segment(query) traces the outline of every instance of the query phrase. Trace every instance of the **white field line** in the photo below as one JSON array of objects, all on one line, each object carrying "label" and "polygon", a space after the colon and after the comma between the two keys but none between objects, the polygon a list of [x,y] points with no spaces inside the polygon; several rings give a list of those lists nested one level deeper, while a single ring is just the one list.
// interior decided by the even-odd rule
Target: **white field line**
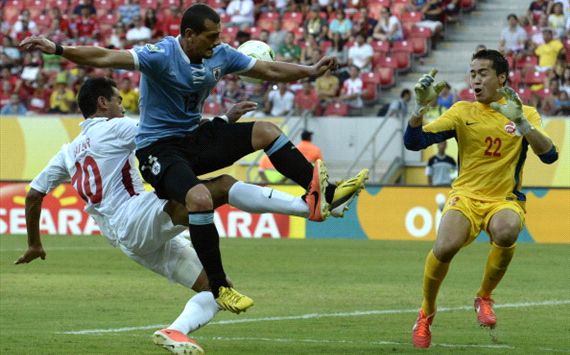
[{"label": "white field line", "polygon": [[[214,321],[209,323],[211,325],[220,325],[261,322],[268,321],[276,321],[297,320],[342,317],[347,317],[394,314],[418,313],[418,308],[412,309],[373,310],[367,311],[339,312],[340,313],[314,313],[291,316],[281,316],[257,318],[248,318],[229,320]],[[168,325],[162,324],[144,326],[100,329],[91,329],[60,332],[58,334],[69,334],[76,335],[95,334],[125,332],[139,330],[160,329]],[[550,306],[570,304],[570,300],[548,300],[550,301],[534,302],[511,303],[505,304],[496,304],[494,308],[520,308],[540,306]],[[472,306],[462,306],[458,307],[443,307],[438,309],[438,313],[445,312],[462,311],[473,310]]]},{"label": "white field line", "polygon": [[[46,252],[55,251],[80,250],[110,250],[112,249],[108,247],[110,246],[94,247],[49,247],[49,246],[46,248]],[[22,248],[4,249],[0,249],[0,252],[22,252],[22,253],[26,251],[26,245],[23,245]]]}]

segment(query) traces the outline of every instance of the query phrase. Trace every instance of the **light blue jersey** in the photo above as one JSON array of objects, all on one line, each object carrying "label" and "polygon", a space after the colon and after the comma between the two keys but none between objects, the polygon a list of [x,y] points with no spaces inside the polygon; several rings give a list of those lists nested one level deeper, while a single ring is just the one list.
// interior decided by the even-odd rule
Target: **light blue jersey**
[{"label": "light blue jersey", "polygon": [[256,60],[241,53],[226,44],[222,44],[214,48],[212,58],[202,60],[202,64],[191,64],[190,60],[183,50],[177,38],[169,36],[154,44],[148,44],[131,50],[135,63],[135,68],[143,73],[140,84],[140,119],[139,128],[135,139],[137,148],[142,148],[162,138],[173,136],[181,136],[190,132],[198,127],[204,102],[219,80],[226,74],[244,72],[255,66]]}]

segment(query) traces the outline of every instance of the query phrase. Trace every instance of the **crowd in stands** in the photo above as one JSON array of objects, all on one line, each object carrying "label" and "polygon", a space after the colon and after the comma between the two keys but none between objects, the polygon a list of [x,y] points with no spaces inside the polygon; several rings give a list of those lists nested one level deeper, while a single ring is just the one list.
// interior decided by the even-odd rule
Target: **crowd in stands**
[{"label": "crowd in stands", "polygon": [[[271,83],[256,84],[244,81],[237,76],[227,76],[220,82],[204,107],[204,114],[220,114],[235,102],[246,99],[258,102],[259,109],[252,116],[281,116],[290,114],[335,115],[361,114],[364,108],[378,104],[381,90],[394,86],[398,76],[410,70],[413,58],[427,55],[436,45],[447,22],[457,20],[462,10],[474,6],[475,0],[257,0],[203,0],[219,12],[222,20],[222,41],[236,47],[250,39],[260,39],[272,47],[278,60],[309,65],[316,63],[323,55],[335,55],[341,65],[339,70],[305,82],[275,85]],[[2,0],[0,38],[2,45],[0,103],[4,113],[77,113],[73,97],[86,77],[106,75],[117,80],[128,112],[137,114],[139,72],[78,67],[56,55],[22,52],[16,47],[22,39],[33,34],[42,34],[60,43],[69,45],[88,44],[124,49],[158,40],[167,35],[176,36],[184,9],[197,1],[189,0]],[[533,1],[527,15],[508,19],[515,32],[505,30],[501,47],[509,57],[514,69],[511,82],[527,101],[541,99],[535,103],[546,113],[564,112],[564,92],[568,93],[568,59],[562,50],[553,57],[552,50],[562,43],[568,44],[568,0]],[[447,105],[469,93],[442,94],[441,102]],[[527,84],[531,74],[541,79],[540,87]],[[550,27],[554,39],[548,40],[545,34]],[[530,64],[539,65],[545,69],[536,72]],[[525,94],[531,92],[530,100]]]}]

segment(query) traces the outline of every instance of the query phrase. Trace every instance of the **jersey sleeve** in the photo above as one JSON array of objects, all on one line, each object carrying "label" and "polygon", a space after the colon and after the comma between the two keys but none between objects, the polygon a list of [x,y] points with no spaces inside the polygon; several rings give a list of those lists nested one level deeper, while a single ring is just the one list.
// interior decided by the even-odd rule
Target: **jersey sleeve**
[{"label": "jersey sleeve", "polygon": [[115,129],[117,136],[129,149],[134,150],[136,147],[135,141],[135,137],[137,132],[138,125],[138,121],[133,119],[127,118],[116,119],[117,123]]},{"label": "jersey sleeve", "polygon": [[143,46],[135,47],[129,50],[135,62],[135,69],[140,71],[144,74],[153,77],[159,75],[165,71],[170,60],[170,50],[166,44],[168,42],[162,41],[155,44],[146,44]]},{"label": "jersey sleeve", "polygon": [[[547,137],[550,138],[544,128],[542,124],[542,120],[539,114],[535,108],[527,106],[523,106],[524,114],[527,119],[532,126],[542,134]],[[558,152],[556,146],[553,144],[552,148],[548,152],[538,155],[541,161],[547,164],[554,163],[558,158]]]},{"label": "jersey sleeve", "polygon": [[231,47],[226,45],[224,49],[225,59],[224,75],[234,73],[243,73],[248,71],[254,66],[257,61],[257,59],[248,56],[238,51]]},{"label": "jersey sleeve", "polygon": [[45,194],[46,194],[62,183],[70,181],[69,173],[65,164],[65,158],[64,149],[62,148],[50,161],[46,167],[34,178],[30,185],[33,189]]},{"label": "jersey sleeve", "polygon": [[404,143],[407,149],[417,151],[425,148],[435,143],[441,142],[456,136],[456,123],[462,110],[462,101],[453,105],[450,109],[443,113],[440,117],[424,126],[414,127],[408,126],[404,135]]}]

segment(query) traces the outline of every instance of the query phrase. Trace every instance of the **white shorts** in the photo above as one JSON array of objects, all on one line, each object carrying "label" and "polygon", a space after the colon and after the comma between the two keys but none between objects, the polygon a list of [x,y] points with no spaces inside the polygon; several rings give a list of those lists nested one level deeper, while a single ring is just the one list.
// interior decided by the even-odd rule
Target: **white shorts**
[{"label": "white shorts", "polygon": [[442,28],[443,26],[443,24],[442,23],[438,21],[424,20],[416,23],[415,26],[420,27],[424,27],[428,28],[433,32],[435,32],[438,28]]},{"label": "white shorts", "polygon": [[190,241],[180,234],[188,229],[183,226],[175,226],[170,217],[163,209],[167,201],[158,198],[154,192],[145,192],[132,198],[126,203],[117,220],[119,225],[117,241],[121,250],[130,258],[145,267],[175,282],[191,288],[202,270],[202,266]]}]

